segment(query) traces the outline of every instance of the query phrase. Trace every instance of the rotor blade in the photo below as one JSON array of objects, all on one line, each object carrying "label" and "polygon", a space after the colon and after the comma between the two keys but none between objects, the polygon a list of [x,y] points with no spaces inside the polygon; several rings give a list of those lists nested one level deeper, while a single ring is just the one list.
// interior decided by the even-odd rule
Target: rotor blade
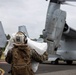
[{"label": "rotor blade", "polygon": [[64,4],[71,6],[72,6],[76,7],[76,5],[75,5],[68,3],[65,2]]},{"label": "rotor blade", "polygon": [[76,0],[65,0],[68,1],[76,1]]}]

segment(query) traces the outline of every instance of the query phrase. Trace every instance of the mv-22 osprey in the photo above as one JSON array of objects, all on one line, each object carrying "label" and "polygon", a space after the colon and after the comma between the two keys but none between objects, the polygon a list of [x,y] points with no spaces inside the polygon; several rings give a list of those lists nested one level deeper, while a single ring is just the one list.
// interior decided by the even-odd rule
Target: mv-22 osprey
[{"label": "mv-22 osprey", "polygon": [[[73,61],[76,60],[76,45],[75,47],[76,41],[76,31],[69,27],[66,22],[66,12],[60,9],[61,4],[67,4],[69,3],[65,3],[65,0],[50,0],[48,9],[46,18],[45,29],[43,31],[43,36],[45,43],[46,41],[48,45],[48,46],[47,51],[49,55],[48,60],[49,62],[50,60],[52,64],[58,64],[58,63],[59,60],[63,60],[67,62],[67,64],[72,64]],[[30,39],[29,44],[30,42],[30,46],[34,49],[37,49],[37,51],[43,51],[47,46],[46,44],[44,44],[33,41]],[[21,26],[20,28],[19,26],[19,31],[23,31],[23,32],[27,33],[26,28],[23,27],[25,26]],[[67,1],[71,1],[71,0],[67,0]],[[74,0],[72,0],[72,1],[76,1]],[[6,51],[5,51],[6,53],[8,52]],[[45,45],[45,47],[43,46]]]},{"label": "mv-22 osprey", "polygon": [[60,8],[61,4],[66,4],[71,5],[65,2],[68,1],[76,1],[76,0],[65,0],[67,1],[63,0],[50,0],[49,4],[46,18],[45,29],[44,28],[43,33],[44,41],[47,42],[48,46],[47,52],[48,50],[49,56],[48,61],[51,61],[52,64],[58,64],[59,59],[60,60],[64,60],[67,64],[72,64],[73,61],[76,60],[76,31],[68,26],[66,22],[66,11],[61,10]]}]

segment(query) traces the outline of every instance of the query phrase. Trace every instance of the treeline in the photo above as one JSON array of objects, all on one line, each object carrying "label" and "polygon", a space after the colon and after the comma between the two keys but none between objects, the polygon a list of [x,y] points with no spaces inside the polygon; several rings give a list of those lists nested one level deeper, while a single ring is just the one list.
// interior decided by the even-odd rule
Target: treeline
[{"label": "treeline", "polygon": [[11,36],[8,34],[6,36],[7,40],[9,40]]}]

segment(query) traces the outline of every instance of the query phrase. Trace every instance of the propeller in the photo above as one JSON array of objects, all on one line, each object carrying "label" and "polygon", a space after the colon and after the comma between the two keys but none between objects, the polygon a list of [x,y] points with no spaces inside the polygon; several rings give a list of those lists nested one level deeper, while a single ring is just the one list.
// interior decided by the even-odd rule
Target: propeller
[{"label": "propeller", "polygon": [[76,5],[71,4],[66,2],[67,1],[71,2],[75,2],[76,0],[59,0],[61,5],[62,4],[63,4],[76,7]]},{"label": "propeller", "polygon": [[71,6],[76,7],[76,5],[71,4],[66,2],[63,2],[65,3],[61,3],[63,4]]},{"label": "propeller", "polygon": [[[76,7],[76,5],[71,4],[66,2],[66,1],[75,2],[76,0],[50,0],[50,2],[55,2],[56,3],[63,4]],[[45,0],[47,1],[49,0]]]},{"label": "propeller", "polygon": [[65,0],[68,1],[76,1],[76,0]]},{"label": "propeller", "polygon": [[[58,0],[62,2],[69,1],[76,1],[76,0]],[[49,0],[45,0],[47,1]],[[51,1],[52,0],[50,0],[50,1]]]},{"label": "propeller", "polygon": [[66,2],[66,1],[75,2],[76,0],[60,0],[61,2],[61,4],[63,4],[76,7],[76,5],[71,4]]}]

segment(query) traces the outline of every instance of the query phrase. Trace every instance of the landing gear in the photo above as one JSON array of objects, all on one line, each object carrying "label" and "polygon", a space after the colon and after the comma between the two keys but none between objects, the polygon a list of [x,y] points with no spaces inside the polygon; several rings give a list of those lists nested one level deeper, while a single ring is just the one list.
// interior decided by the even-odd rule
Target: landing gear
[{"label": "landing gear", "polygon": [[71,65],[73,62],[74,61],[68,60],[66,61],[67,65]]},{"label": "landing gear", "polygon": [[59,64],[58,60],[54,60],[56,61],[51,61],[51,64],[55,65]]}]

